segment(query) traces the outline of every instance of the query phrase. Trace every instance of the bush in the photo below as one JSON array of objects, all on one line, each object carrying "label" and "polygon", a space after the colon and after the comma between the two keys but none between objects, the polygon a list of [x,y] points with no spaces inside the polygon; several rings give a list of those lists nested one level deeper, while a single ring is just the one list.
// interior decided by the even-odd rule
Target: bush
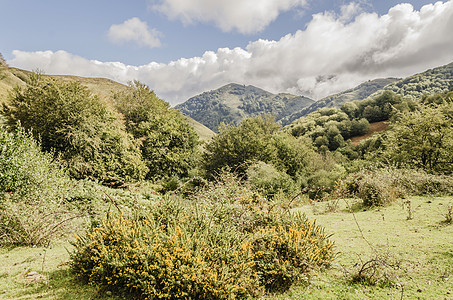
[{"label": "bush", "polygon": [[50,155],[42,153],[39,145],[33,140],[32,136],[19,126],[14,132],[10,133],[4,128],[0,124],[0,200],[5,192],[17,195],[33,194],[50,187],[60,181],[64,174],[63,170],[55,163]]},{"label": "bush", "polygon": [[291,194],[297,191],[297,188],[295,183],[292,179],[287,173],[281,172],[271,165],[267,164],[263,162],[257,162],[249,167],[247,171],[247,177],[252,186],[258,190],[262,194],[267,198],[271,199],[280,192],[287,194]]},{"label": "bush", "polygon": [[333,256],[332,248],[333,244],[330,242],[326,242],[326,236],[321,228],[314,222],[308,221],[303,215],[295,215],[288,219],[284,216],[274,221],[276,224],[262,228],[255,235],[252,242],[255,265],[254,269],[258,272],[261,284],[269,291],[285,291],[295,283],[309,280],[310,272],[315,268],[321,268],[329,266]]},{"label": "bush", "polygon": [[189,203],[176,198],[165,198],[150,206],[148,210],[129,216],[109,213],[99,225],[91,228],[85,236],[77,238],[72,256],[72,269],[82,280],[109,290],[135,297],[146,297],[160,299],[174,298],[219,299],[248,298],[261,295],[265,290],[287,289],[292,284],[308,277],[311,271],[328,266],[333,257],[333,246],[321,228],[301,215],[290,214],[276,203],[270,204],[259,194],[251,191],[247,185],[241,185],[239,180],[231,174],[225,174],[216,183],[212,182],[195,194]]},{"label": "bush", "polygon": [[40,147],[29,134],[19,127],[11,134],[0,126],[0,245],[43,245],[58,236],[66,233],[69,220],[75,217],[75,213],[63,203],[64,194],[68,187],[68,181],[63,170],[54,162],[49,154],[45,154],[40,151]]},{"label": "bush", "polygon": [[342,190],[339,194],[359,197],[362,199],[365,206],[377,206],[389,204],[399,198],[403,198],[410,195],[453,195],[453,177],[446,175],[437,175],[429,174],[422,170],[406,169],[399,169],[391,167],[359,171],[350,175],[340,183],[337,189]]}]

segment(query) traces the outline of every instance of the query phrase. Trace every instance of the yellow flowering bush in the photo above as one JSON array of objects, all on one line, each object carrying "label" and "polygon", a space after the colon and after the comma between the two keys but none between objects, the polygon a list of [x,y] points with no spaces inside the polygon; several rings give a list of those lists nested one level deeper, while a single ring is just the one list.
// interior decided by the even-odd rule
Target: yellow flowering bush
[{"label": "yellow flowering bush", "polygon": [[294,215],[282,209],[283,205],[269,202],[233,177],[227,177],[216,183],[209,184],[190,199],[164,198],[150,206],[148,210],[128,216],[110,213],[95,227],[89,229],[86,235],[75,240],[75,251],[72,255],[72,270],[86,282],[131,297],[157,299],[239,299],[259,296],[267,291],[285,289],[308,276],[310,272],[328,265],[334,255],[332,243],[318,226],[301,215]]},{"label": "yellow flowering bush", "polygon": [[195,219],[181,218],[178,223],[163,223],[155,220],[153,215],[139,220],[119,215],[109,214],[98,227],[91,229],[85,237],[78,237],[75,243],[76,251],[72,256],[72,269],[84,281],[114,291],[131,296],[155,299],[176,299],[180,298],[213,299],[243,298],[260,294],[259,278],[253,268],[253,257],[248,244],[226,226],[207,227],[209,220],[205,215],[200,215]]}]

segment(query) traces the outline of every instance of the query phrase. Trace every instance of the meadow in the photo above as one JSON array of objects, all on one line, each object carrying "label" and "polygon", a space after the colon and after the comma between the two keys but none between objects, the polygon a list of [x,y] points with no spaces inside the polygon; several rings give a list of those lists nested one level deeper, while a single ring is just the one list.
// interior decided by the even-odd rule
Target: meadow
[{"label": "meadow", "polygon": [[[313,277],[309,285],[297,285],[282,293],[273,293],[261,299],[453,299],[453,225],[447,222],[448,210],[453,204],[453,197],[411,197],[385,207],[364,210],[359,200],[345,199],[326,202],[312,202],[303,204],[293,210],[302,212],[325,228],[335,243],[338,253],[330,269]],[[99,291],[94,287],[79,283],[69,269],[69,253],[75,249],[66,240],[54,241],[47,247],[28,247],[2,248],[0,255],[0,299],[122,299],[108,291]],[[375,259],[376,264],[363,275],[376,282],[354,282],[353,278],[367,262],[370,266]],[[29,279],[26,274],[33,271],[43,276]],[[407,201],[411,202],[411,219],[407,219],[409,215]]]}]

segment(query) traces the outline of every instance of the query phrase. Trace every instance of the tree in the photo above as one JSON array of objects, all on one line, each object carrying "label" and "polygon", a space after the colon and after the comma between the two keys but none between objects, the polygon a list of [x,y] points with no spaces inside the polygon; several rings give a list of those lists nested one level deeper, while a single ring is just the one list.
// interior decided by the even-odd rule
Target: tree
[{"label": "tree", "polygon": [[386,149],[384,153],[387,158],[399,164],[406,164],[422,168],[428,171],[435,172],[443,172],[448,173],[453,171],[453,102],[430,106],[424,106],[418,111],[403,113],[399,119],[394,123],[384,143]]},{"label": "tree", "polygon": [[64,82],[38,74],[32,74],[25,88],[16,87],[8,100],[7,104],[3,105],[2,111],[10,128],[14,128],[19,121],[25,129],[31,131],[36,140],[40,140],[43,150],[54,153],[56,157],[60,158],[68,168],[71,176],[78,179],[86,178],[108,182],[117,182],[142,179],[147,168],[142,161],[137,146],[126,132],[118,114],[110,108],[96,96],[90,93],[87,88],[74,81]]},{"label": "tree", "polygon": [[133,135],[141,143],[140,147],[142,155],[148,167],[149,171],[146,177],[149,179],[175,176],[180,177],[185,177],[189,175],[189,171],[194,167],[197,157],[198,136],[179,111],[169,108],[169,104],[160,99],[145,85],[136,81],[131,84],[131,91],[115,94],[114,99],[117,109],[124,115],[127,131]]},{"label": "tree", "polygon": [[204,166],[208,173],[212,174],[221,169],[227,167],[237,170],[241,173],[245,173],[247,166],[243,165],[246,161],[257,160],[267,162],[274,160],[276,156],[276,150],[272,143],[273,134],[280,130],[280,126],[276,124],[273,118],[268,116],[257,116],[259,117],[250,118],[243,120],[237,127],[223,124],[219,127],[219,134],[213,137],[210,143],[206,144],[206,151],[203,156]]},{"label": "tree", "polygon": [[302,177],[306,176],[316,168],[312,163],[318,159],[318,155],[314,150],[310,142],[305,138],[296,138],[289,134],[280,130],[280,126],[276,124],[273,118],[268,116],[259,116],[243,120],[237,127],[224,125],[220,127],[220,131],[218,135],[214,137],[210,143],[206,145],[206,151],[203,156],[204,167],[208,174],[213,174],[226,167],[244,175],[248,167],[247,162],[257,161],[261,161],[274,167],[281,172],[284,172],[291,176],[295,181]]}]

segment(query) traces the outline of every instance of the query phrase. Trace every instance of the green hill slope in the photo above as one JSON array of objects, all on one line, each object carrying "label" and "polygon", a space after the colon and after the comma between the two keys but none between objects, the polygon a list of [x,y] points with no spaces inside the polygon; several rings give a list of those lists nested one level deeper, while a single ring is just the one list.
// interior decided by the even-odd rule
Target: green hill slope
[{"label": "green hill slope", "polygon": [[205,125],[210,129],[215,131],[221,123],[228,123],[237,124],[243,119],[249,117],[265,114],[269,114],[274,116],[279,120],[290,114],[314,103],[314,101],[306,97],[287,94],[273,94],[256,87],[236,84],[232,83],[215,90],[209,91],[196,96],[175,107],[188,116]]},{"label": "green hill slope", "polygon": [[374,93],[369,97],[373,97],[379,94],[384,90],[389,90],[405,98],[413,100],[421,98],[424,95],[430,95],[445,92],[451,90],[453,87],[453,63],[451,63],[446,65],[431,69],[392,83],[383,87],[383,89]]},{"label": "green hill slope", "polygon": [[291,114],[282,119],[281,122],[283,125],[287,125],[298,119],[311,113],[321,108],[328,107],[335,107],[339,108],[345,103],[356,100],[362,100],[377,92],[382,90],[386,86],[394,82],[400,80],[396,78],[383,78],[381,79],[377,79],[365,82],[353,88],[340,93],[335,94],[324,98],[301,110],[295,111]]}]

